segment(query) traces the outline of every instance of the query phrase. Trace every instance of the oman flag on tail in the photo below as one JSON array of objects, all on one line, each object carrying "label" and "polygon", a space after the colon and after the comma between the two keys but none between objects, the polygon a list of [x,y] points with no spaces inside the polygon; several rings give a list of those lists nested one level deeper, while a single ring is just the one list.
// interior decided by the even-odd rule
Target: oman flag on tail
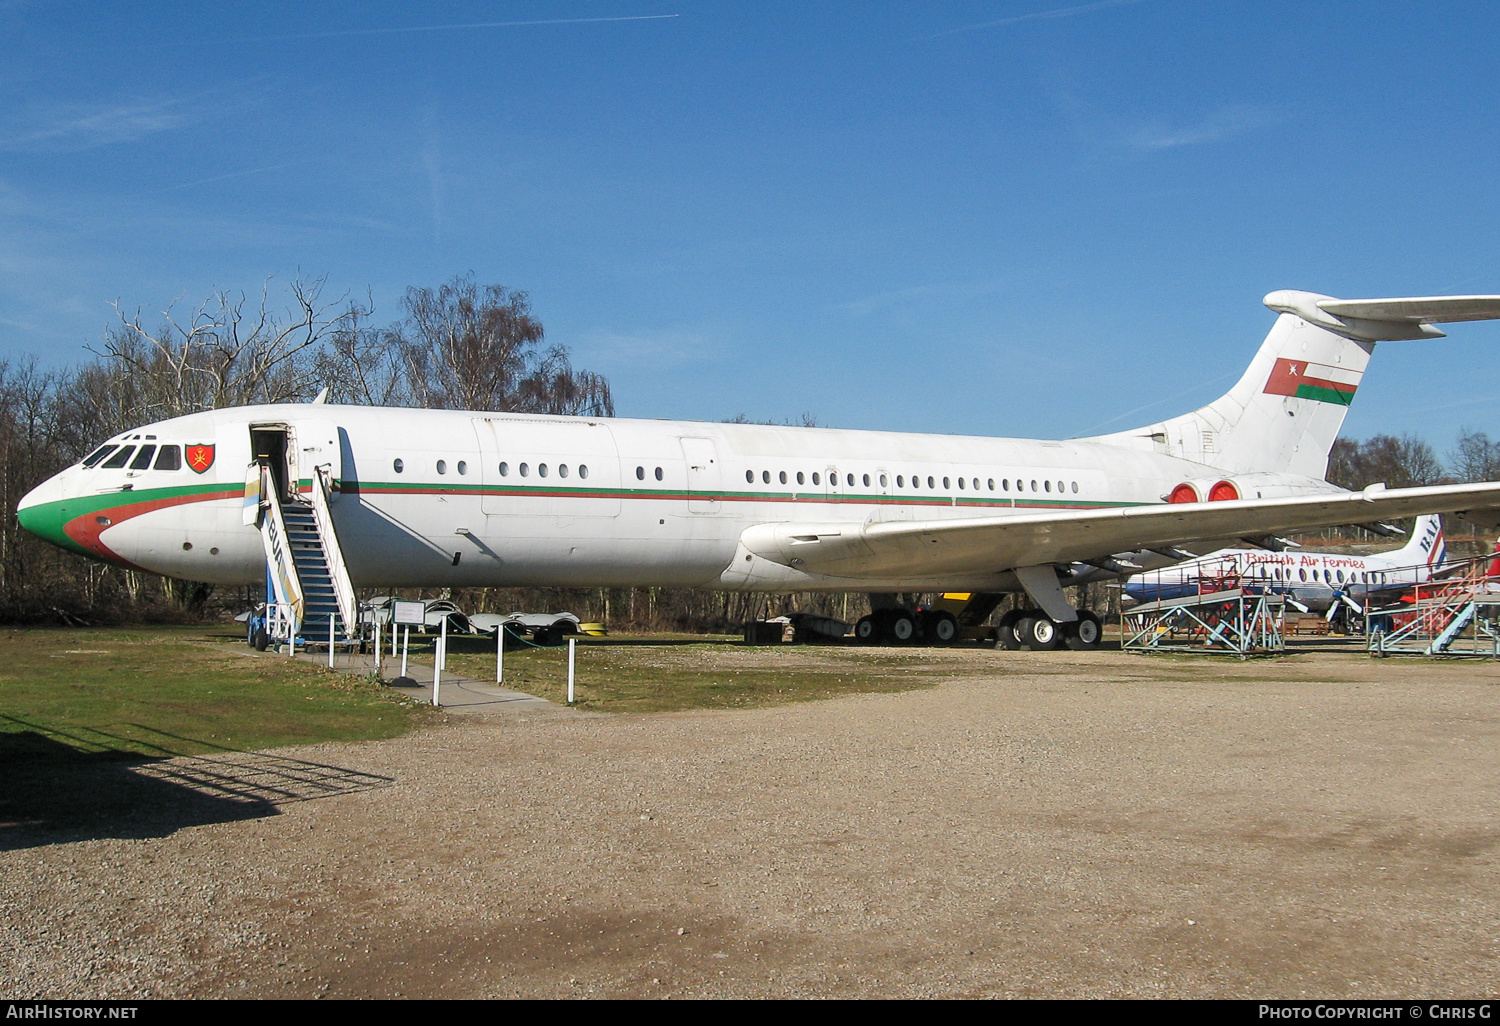
[{"label": "oman flag on tail", "polygon": [[1350,405],[1363,372],[1300,360],[1279,358],[1275,362],[1268,381],[1263,391],[1268,394],[1289,396],[1345,406]]}]

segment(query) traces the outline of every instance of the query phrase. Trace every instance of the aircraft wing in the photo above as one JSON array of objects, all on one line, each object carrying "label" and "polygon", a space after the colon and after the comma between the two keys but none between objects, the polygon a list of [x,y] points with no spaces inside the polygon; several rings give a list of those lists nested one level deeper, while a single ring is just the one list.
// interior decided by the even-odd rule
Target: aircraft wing
[{"label": "aircraft wing", "polygon": [[847,578],[938,577],[984,569],[1000,572],[1020,567],[1093,560],[1140,549],[1190,545],[1200,541],[1300,531],[1431,513],[1464,513],[1487,520],[1500,520],[1500,482],[1394,489],[1373,486],[1363,491],[1272,499],[1151,505],[948,520],[763,524],[746,530],[740,539],[748,551],[776,562],[814,573]]}]

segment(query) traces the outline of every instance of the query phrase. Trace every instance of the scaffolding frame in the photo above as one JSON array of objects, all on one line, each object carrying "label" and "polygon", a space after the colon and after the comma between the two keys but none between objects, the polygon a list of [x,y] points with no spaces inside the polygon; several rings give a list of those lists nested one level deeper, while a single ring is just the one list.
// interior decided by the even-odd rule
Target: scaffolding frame
[{"label": "scaffolding frame", "polygon": [[1268,589],[1259,578],[1243,576],[1232,557],[1225,557],[1219,564],[1204,566],[1193,594],[1145,603],[1123,612],[1121,648],[1126,651],[1231,654],[1245,660],[1254,655],[1284,654],[1285,597]]}]

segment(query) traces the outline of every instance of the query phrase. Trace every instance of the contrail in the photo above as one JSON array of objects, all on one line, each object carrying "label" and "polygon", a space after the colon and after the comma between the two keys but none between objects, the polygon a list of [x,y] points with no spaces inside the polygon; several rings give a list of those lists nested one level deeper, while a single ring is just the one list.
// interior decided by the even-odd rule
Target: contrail
[{"label": "contrail", "polygon": [[1144,0],[1099,0],[1097,2],[1050,10],[1036,12],[968,25],[920,37],[925,40],[971,31],[1007,26],[1033,20],[1056,19],[1116,7],[1144,2]]},{"label": "contrail", "polygon": [[483,29],[510,27],[621,22],[670,19],[678,17],[678,13],[662,15],[611,16],[579,18],[493,22],[344,30],[281,36],[259,37],[259,41],[276,41],[299,40],[367,35]]},{"label": "contrail", "polygon": [[144,195],[153,194],[196,186],[259,173],[291,167],[300,162],[292,162],[234,172],[174,185],[150,191]]}]

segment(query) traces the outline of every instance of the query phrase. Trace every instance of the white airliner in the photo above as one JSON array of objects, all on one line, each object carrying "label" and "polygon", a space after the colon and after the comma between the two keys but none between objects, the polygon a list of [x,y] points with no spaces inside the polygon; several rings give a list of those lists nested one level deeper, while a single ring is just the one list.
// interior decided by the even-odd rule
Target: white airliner
[{"label": "white airliner", "polygon": [[1360,604],[1383,592],[1399,592],[1429,581],[1443,565],[1446,552],[1441,517],[1435,514],[1418,517],[1408,543],[1402,547],[1365,556],[1301,550],[1223,549],[1201,558],[1133,576],[1125,583],[1124,594],[1137,602],[1149,602],[1219,589],[1219,584],[1232,577],[1238,584],[1286,595],[1305,610],[1328,611],[1339,603],[1342,595]]},{"label": "white airliner", "polygon": [[1280,315],[1238,384],[1200,410],[1133,430],[1066,442],[767,426],[297,404],[204,411],[125,432],[35,489],[19,505],[22,526],[70,550],[150,572],[235,586],[265,580],[311,624],[289,556],[276,568],[277,552],[322,544],[329,568],[303,572],[343,580],[339,607],[348,618],[353,588],[492,586],[676,586],[765,591],[855,590],[869,593],[877,613],[859,624],[860,636],[906,641],[922,629],[941,642],[957,632],[948,613],[922,624],[897,593],[948,591],[1029,595],[1023,640],[1035,647],[1097,645],[1100,621],[1068,604],[1062,587],[1180,561],[1222,546],[1292,531],[1435,512],[1482,513],[1500,508],[1500,483],[1346,492],[1323,481],[1328,455],[1377,341],[1442,337],[1431,323],[1500,318],[1500,295],[1348,301],[1283,290],[1264,301]]}]

